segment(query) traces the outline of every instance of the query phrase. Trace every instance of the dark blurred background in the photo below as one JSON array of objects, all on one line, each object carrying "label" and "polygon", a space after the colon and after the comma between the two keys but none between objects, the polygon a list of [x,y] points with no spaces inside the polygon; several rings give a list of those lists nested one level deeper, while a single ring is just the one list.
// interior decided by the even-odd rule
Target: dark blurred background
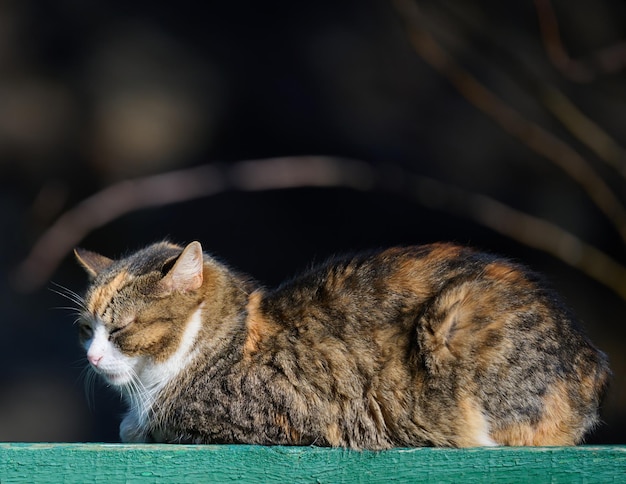
[{"label": "dark blurred background", "polygon": [[[594,443],[626,443],[626,302],[624,219],[626,156],[618,141],[626,140],[626,5],[620,0],[437,1],[385,0],[227,2],[80,0],[1,0],[0,15],[0,441],[116,441],[121,407],[119,396],[98,383],[85,392],[84,356],[78,345],[71,303],[58,294],[59,285],[80,293],[87,280],[72,258],[63,231],[53,232],[37,258],[27,258],[42,236],[68,211],[101,190],[129,180],[206,165],[223,174],[239,168],[244,160],[287,157],[281,165],[259,165],[247,183],[225,184],[216,192],[186,199],[184,186],[178,202],[122,212],[101,224],[98,217],[114,206],[104,202],[89,218],[78,232],[80,245],[113,257],[166,237],[179,243],[200,240],[206,250],[270,286],[331,254],[367,248],[451,240],[509,256],[545,274],[584,322],[591,337],[611,358],[615,378],[603,410],[604,423],[588,440]],[[308,182],[305,155],[325,156],[332,169],[334,158],[358,160],[364,184]],[[491,201],[471,207],[492,207],[495,200],[520,212],[468,210],[469,201]],[[612,205],[601,209],[604,191],[612,192]],[[43,260],[54,252],[61,250],[61,264]],[[259,175],[265,190],[246,190]],[[522,212],[548,224],[525,224]],[[302,172],[302,183],[289,183],[294,172]],[[578,239],[558,237],[557,226]]]}]

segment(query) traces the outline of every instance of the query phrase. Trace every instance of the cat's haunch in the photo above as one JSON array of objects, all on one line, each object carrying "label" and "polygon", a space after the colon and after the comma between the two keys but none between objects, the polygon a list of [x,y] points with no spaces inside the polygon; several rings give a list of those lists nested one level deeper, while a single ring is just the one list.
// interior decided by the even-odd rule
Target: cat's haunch
[{"label": "cat's haunch", "polygon": [[381,449],[403,446],[574,445],[597,423],[599,406],[610,374],[606,356],[590,342],[568,311],[532,272],[507,260],[459,246],[444,244],[389,249],[339,258],[313,268],[274,289],[266,289],[205,254],[197,241],[182,247],[162,241],[117,261],[79,248],[75,254],[92,280],[81,305],[80,339],[92,369],[123,394],[129,409],[119,428],[124,442],[221,443],[339,446],[361,449]]}]

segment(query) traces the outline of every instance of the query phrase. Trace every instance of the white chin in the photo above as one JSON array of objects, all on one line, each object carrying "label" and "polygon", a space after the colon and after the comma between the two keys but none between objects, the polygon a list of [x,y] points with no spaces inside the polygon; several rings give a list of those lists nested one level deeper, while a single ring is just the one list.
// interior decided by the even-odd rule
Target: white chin
[{"label": "white chin", "polygon": [[129,375],[125,373],[101,373],[106,382],[114,386],[122,386],[130,382],[131,379]]}]

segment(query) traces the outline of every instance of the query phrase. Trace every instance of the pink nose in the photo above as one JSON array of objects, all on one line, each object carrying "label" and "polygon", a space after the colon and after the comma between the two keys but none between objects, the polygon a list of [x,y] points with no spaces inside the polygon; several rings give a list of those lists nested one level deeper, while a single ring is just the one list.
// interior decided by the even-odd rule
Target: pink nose
[{"label": "pink nose", "polygon": [[99,363],[102,359],[103,355],[99,355],[89,354],[87,356],[89,363],[95,367],[97,367]]}]

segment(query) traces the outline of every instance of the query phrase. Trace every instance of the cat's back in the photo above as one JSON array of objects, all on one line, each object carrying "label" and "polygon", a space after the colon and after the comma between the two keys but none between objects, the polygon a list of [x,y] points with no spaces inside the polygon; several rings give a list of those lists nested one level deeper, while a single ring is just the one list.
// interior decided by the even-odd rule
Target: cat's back
[{"label": "cat's back", "polygon": [[[454,244],[438,243],[428,245],[401,247],[368,251],[332,258],[321,264],[315,265],[276,288],[265,293],[262,303],[264,311],[286,324],[310,317],[318,319],[325,317],[329,323],[336,324],[343,321],[352,326],[367,326],[372,321],[382,322],[392,320],[405,312],[415,313],[415,308],[431,303],[443,293],[446,288],[468,281],[490,280],[513,289],[521,279],[527,282],[526,290],[533,290],[539,287],[534,280],[535,276],[521,267],[499,257]],[[521,293],[525,289],[518,286]]]},{"label": "cat's back", "polygon": [[[353,366],[355,374],[380,382],[377,391],[382,395],[396,391],[384,381],[394,381],[392,375],[404,375],[393,385],[413,386],[414,397],[422,401],[420,418],[437,428],[449,426],[457,436],[456,445],[482,445],[486,442],[514,445],[567,445],[579,442],[585,432],[597,423],[597,408],[605,390],[609,374],[606,356],[594,346],[554,292],[533,272],[509,260],[452,244],[435,244],[368,252],[333,260],[311,269],[267,294],[261,303],[262,312],[275,323],[293,334],[297,345],[313,349],[311,355],[324,354],[333,344],[339,349],[328,359],[336,358],[337,365]],[[393,399],[385,399],[385,405],[393,406]]]}]

